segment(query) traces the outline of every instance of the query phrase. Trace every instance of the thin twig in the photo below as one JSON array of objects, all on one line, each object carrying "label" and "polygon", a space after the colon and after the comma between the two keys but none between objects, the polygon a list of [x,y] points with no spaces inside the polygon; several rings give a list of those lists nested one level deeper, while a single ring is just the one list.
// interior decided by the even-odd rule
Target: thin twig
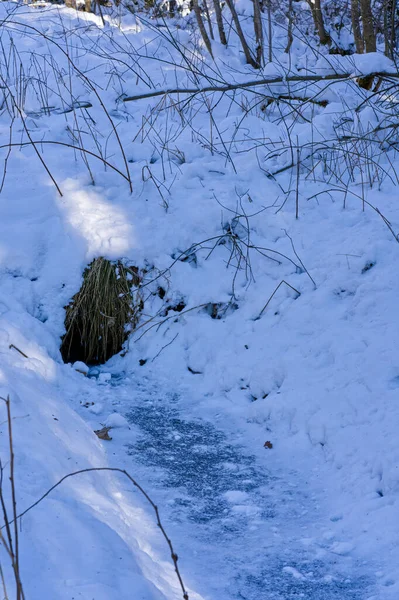
[{"label": "thin twig", "polygon": [[296,183],[296,219],[300,218],[299,217],[299,194],[300,174],[300,149],[299,145],[298,136],[297,137],[297,162]]},{"label": "thin twig", "polygon": [[159,351],[153,358],[151,362],[154,362],[157,357],[159,357],[159,356],[163,350],[172,344],[178,336],[180,334],[178,333],[177,333],[170,342],[169,342],[162,347]]},{"label": "thin twig", "polygon": [[313,278],[312,278],[304,264],[296,251],[292,238],[284,228],[284,231],[291,243],[292,248],[294,253],[301,265],[303,269],[306,273],[312,282],[316,290],[317,286]]},{"label": "thin twig", "polygon": [[[115,124],[98,91],[95,84],[81,71],[65,49],[57,41],[35,27],[26,23],[22,23],[17,21],[12,21],[12,25],[20,26],[24,28],[33,31],[48,42],[54,45],[64,55],[75,71],[87,84],[96,97],[113,130],[115,136],[121,152],[125,167],[127,179],[129,183],[131,193],[133,190],[129,167],[125,152]],[[26,130],[26,126],[21,114],[22,121]],[[28,138],[30,136],[27,131]]]},{"label": "thin twig", "polygon": [[[175,570],[183,595],[184,600],[190,600],[184,584],[178,565],[178,556],[175,551],[171,540],[168,536],[161,521],[158,507],[143,488],[126,470],[114,467],[93,467],[75,471],[68,474],[63,477],[43,494],[39,499],[32,504],[15,518],[15,522],[20,519],[37,506],[59,486],[68,479],[80,474],[92,472],[113,472],[120,473],[128,478],[131,482],[140,492],[151,506],[153,508],[156,518],[156,523],[168,545]],[[12,520],[9,524],[13,522]]]},{"label": "thin twig", "polygon": [[58,192],[61,197],[63,196],[62,192],[58,184],[49,169],[46,163],[38,150],[36,145],[34,141],[32,140],[23,112],[19,106],[10,88],[0,73],[0,77],[3,85],[6,89],[11,98],[12,102],[20,116],[25,132],[29,140],[33,147],[36,154],[43,166],[56,188]]},{"label": "thin twig", "polygon": [[[3,469],[1,465],[0,496],[5,526],[9,543],[9,550],[4,542],[4,537],[2,540],[11,559],[13,568],[16,587],[16,600],[25,600],[20,574],[19,555],[19,537],[17,517],[17,508],[15,484],[15,466],[13,444],[12,422],[11,413],[11,405],[10,398],[8,395],[7,398],[0,397],[4,402],[6,406],[7,415],[9,447],[10,467],[10,474],[9,476],[11,491],[12,511],[13,517],[12,521],[8,522],[8,512],[4,502],[3,489]],[[14,525],[12,534],[10,527],[11,523]]]},{"label": "thin twig", "polygon": [[291,288],[297,295],[298,298],[301,294],[297,289],[284,280],[282,280],[275,289],[262,309],[257,317],[254,319],[255,321],[260,319],[264,313],[272,299],[278,290],[281,286],[283,284],[287,285],[290,289]]},{"label": "thin twig", "polygon": [[9,347],[9,349],[14,349],[18,352],[25,358],[29,359],[29,358],[26,354],[13,344],[10,344]]},{"label": "thin twig", "polygon": [[4,597],[4,600],[9,600],[8,594],[5,581],[3,570],[1,564],[0,565],[0,576],[2,584]]}]

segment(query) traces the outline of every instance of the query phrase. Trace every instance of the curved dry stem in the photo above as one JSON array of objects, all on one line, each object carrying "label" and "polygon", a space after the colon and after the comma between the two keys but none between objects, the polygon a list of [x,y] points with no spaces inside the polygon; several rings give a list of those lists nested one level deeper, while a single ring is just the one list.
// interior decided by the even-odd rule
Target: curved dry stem
[{"label": "curved dry stem", "polygon": [[114,472],[119,473],[127,477],[132,484],[137,488],[151,506],[156,516],[156,523],[168,545],[175,570],[183,595],[184,600],[190,600],[184,584],[178,565],[178,556],[175,551],[171,540],[167,534],[161,520],[158,506],[154,502],[144,489],[126,470],[115,467],[93,467],[75,471],[67,474],[63,477],[55,484],[44,493],[41,497],[22,512],[15,517],[12,521],[8,522],[8,525],[15,523],[37,506],[65,481],[72,477],[82,474],[92,472]]}]

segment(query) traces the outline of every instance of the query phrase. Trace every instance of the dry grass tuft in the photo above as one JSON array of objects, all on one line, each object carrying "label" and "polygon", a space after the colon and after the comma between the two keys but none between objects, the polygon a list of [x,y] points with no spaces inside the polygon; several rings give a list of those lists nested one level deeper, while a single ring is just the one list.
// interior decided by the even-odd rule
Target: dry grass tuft
[{"label": "dry grass tuft", "polygon": [[138,269],[124,266],[120,261],[115,262],[99,257],[90,264],[83,274],[83,283],[81,288],[66,308],[65,326],[66,330],[61,346],[61,352],[65,362],[74,362],[80,359],[87,364],[102,364],[115,354],[120,352],[127,337],[128,330],[135,329],[143,304],[139,289],[140,279]]}]

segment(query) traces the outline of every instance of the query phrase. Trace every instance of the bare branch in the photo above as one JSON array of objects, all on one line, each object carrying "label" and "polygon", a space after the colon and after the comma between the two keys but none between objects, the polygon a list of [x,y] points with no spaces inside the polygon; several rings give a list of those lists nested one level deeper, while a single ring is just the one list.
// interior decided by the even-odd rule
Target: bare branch
[{"label": "bare branch", "polygon": [[114,467],[94,467],[79,470],[70,473],[66,475],[50,488],[36,501],[21,513],[15,516],[14,519],[6,524],[10,525],[14,523],[14,528],[20,519],[37,506],[57,488],[68,479],[81,474],[93,472],[112,472],[119,473],[127,477],[130,481],[140,492],[151,506],[155,514],[157,525],[168,545],[175,570],[183,595],[184,600],[190,600],[184,584],[178,565],[178,556],[175,551],[171,540],[167,534],[160,518],[159,508],[143,488],[126,470]]},{"label": "bare branch", "polygon": [[[280,76],[269,78],[253,80],[239,83],[228,83],[224,85],[211,85],[202,87],[186,88],[172,88],[154,91],[142,94],[120,98],[125,102],[133,101],[167,95],[187,94],[194,95],[200,94],[206,92],[217,92],[224,93],[230,91],[270,85],[288,82],[289,83],[303,83],[308,82],[315,83],[320,82],[355,80],[360,76],[352,73],[334,73],[323,75],[304,75]],[[379,77],[383,79],[399,79],[399,72],[376,72],[366,76],[371,77]]]}]

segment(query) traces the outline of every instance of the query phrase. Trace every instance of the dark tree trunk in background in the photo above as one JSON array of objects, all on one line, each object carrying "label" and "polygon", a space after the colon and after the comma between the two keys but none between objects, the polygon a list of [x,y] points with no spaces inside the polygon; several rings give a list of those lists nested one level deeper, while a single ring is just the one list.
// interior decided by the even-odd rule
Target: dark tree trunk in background
[{"label": "dark tree trunk in background", "polygon": [[364,44],[366,53],[376,52],[376,34],[374,26],[371,5],[371,0],[360,0],[360,7],[362,19]]},{"label": "dark tree trunk in background", "polygon": [[241,26],[239,19],[233,0],[226,0],[226,3],[232,15],[237,34],[240,40],[244,53],[247,64],[249,64],[255,68],[259,68],[260,66],[254,59],[252,55]]},{"label": "dark tree trunk in background", "polygon": [[268,26],[268,56],[269,62],[272,62],[273,58],[273,54],[272,33],[272,25],[271,4],[271,0],[267,0],[267,4]]},{"label": "dark tree trunk in background", "polygon": [[201,0],[203,1],[205,13],[207,18],[210,35],[211,39],[214,40],[214,37],[212,25],[210,14],[207,2],[207,0]]},{"label": "dark tree trunk in background", "polygon": [[209,54],[213,57],[211,42],[205,27],[200,8],[198,0],[193,0],[193,8],[196,18],[199,29],[204,42]]},{"label": "dark tree trunk in background", "polygon": [[317,30],[320,42],[323,45],[328,45],[331,43],[331,39],[325,28],[324,19],[321,7],[321,0],[308,0],[311,10],[316,30]]},{"label": "dark tree trunk in background", "polygon": [[177,1],[175,0],[169,0],[169,7],[168,5],[169,11],[169,15],[172,17],[176,16],[177,10]]},{"label": "dark tree trunk in background", "polygon": [[219,0],[213,0],[214,7],[216,19],[219,35],[220,41],[223,45],[227,45],[227,41],[225,33],[223,21],[222,10],[220,5]]},{"label": "dark tree trunk in background", "polygon": [[254,6],[254,28],[256,43],[256,61],[260,68],[264,62],[264,52],[263,29],[261,8],[259,0],[253,0]]},{"label": "dark tree trunk in background", "polygon": [[294,18],[293,11],[293,0],[289,0],[287,18],[288,18],[287,37],[287,45],[285,49],[285,53],[289,53],[293,42],[293,16]]},{"label": "dark tree trunk in background", "polygon": [[363,38],[360,25],[360,9],[359,0],[351,0],[351,14],[352,26],[355,44],[357,53],[360,54],[364,52],[364,45]]},{"label": "dark tree trunk in background", "polygon": [[396,16],[397,4],[396,0],[385,0],[384,5],[384,34],[385,50],[385,54],[388,58],[393,59],[395,47],[396,47]]}]

